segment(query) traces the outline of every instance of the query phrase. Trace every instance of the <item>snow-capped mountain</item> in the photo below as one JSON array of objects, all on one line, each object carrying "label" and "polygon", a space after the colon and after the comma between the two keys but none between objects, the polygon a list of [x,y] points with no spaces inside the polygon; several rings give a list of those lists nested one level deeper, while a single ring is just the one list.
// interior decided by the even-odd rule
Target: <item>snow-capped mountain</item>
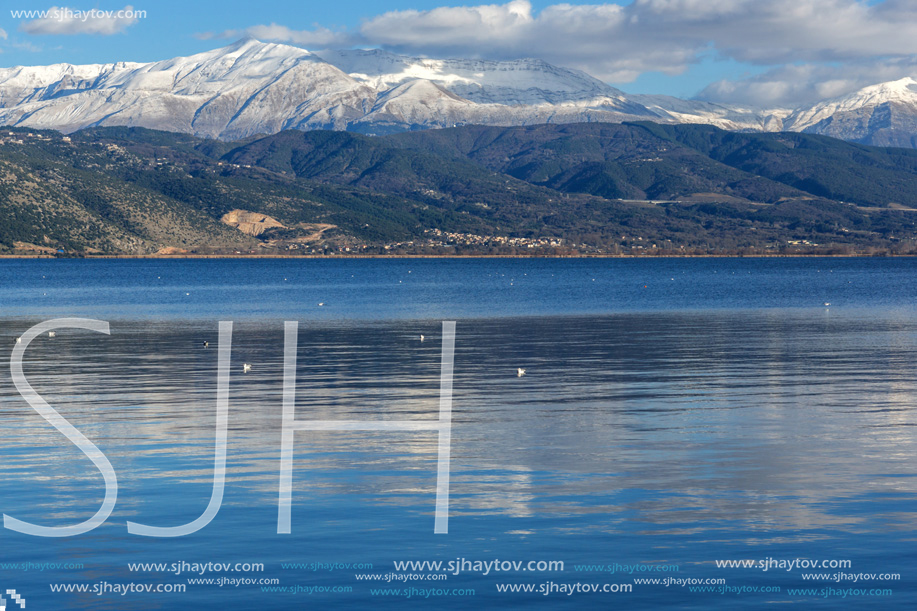
[{"label": "snow-capped mountain", "polygon": [[323,57],[296,47],[246,39],[229,46],[204,53],[147,64],[127,63],[79,66],[18,67],[0,70],[0,124],[73,131],[90,126],[139,126],[229,139],[290,129],[351,129],[360,131],[397,130],[475,123],[503,125],[654,117],[647,109],[627,101],[622,93],[581,72],[557,68],[535,59],[512,62],[442,61],[421,60],[377,52],[341,52]]},{"label": "snow-capped mountain", "polygon": [[816,104],[809,108],[797,110],[787,117],[784,123],[784,129],[822,134],[841,139],[881,146],[917,147],[917,79],[907,78],[866,87],[851,94]]},{"label": "snow-capped mountain", "polygon": [[88,89],[102,76],[139,67],[141,64],[118,63],[114,64],[77,65],[57,64],[48,66],[20,67],[0,69],[0,108],[7,108],[32,101],[41,96],[52,97],[81,89]]},{"label": "snow-capped mountain", "polygon": [[470,123],[502,126],[593,121],[652,120],[664,122],[712,124],[729,130],[808,131],[866,143],[917,147],[917,80],[908,79],[872,86],[848,96],[803,109],[756,110],[655,95],[628,95],[580,71],[558,67],[536,59],[497,61],[406,57],[378,50],[360,50],[312,52],[292,46],[245,39],[224,48],[158,62],[0,68],[0,124],[73,131],[90,126],[138,126],[229,139],[294,129],[334,129],[378,133]]},{"label": "snow-capped mountain", "polygon": [[917,148],[917,80],[910,77],[869,86],[847,95],[824,101],[805,108],[765,110],[713,104],[694,100],[685,100],[664,96],[630,95],[628,99],[643,105],[663,119],[681,123],[696,123],[711,124],[729,130],[778,131],[793,131],[819,134],[870,145]]},{"label": "snow-capped mountain", "polygon": [[377,89],[386,89],[410,81],[423,80],[432,82],[469,101],[480,104],[525,105],[551,104],[607,98],[620,101],[619,110],[645,112],[645,109],[631,107],[624,93],[580,71],[557,67],[537,59],[502,61],[451,59],[444,60],[401,56],[379,50],[337,50],[318,53],[322,58],[347,73],[352,77]]},{"label": "snow-capped mountain", "polygon": [[641,104],[657,115],[661,120],[678,123],[693,123],[714,125],[726,130],[737,131],[779,131],[783,129],[783,119],[793,111],[782,109],[765,110],[747,107],[730,106],[695,100],[688,100],[662,95],[638,95],[627,96],[631,101]]},{"label": "snow-capped mountain", "polygon": [[240,137],[292,128],[345,128],[349,122],[363,116],[367,99],[373,96],[373,91],[307,51],[286,45],[266,44],[249,39],[224,48],[187,57],[146,64],[125,64],[82,66],[59,65],[42,68],[16,68],[0,71],[0,123],[71,131],[94,125],[116,125],[139,126],[219,137]]}]

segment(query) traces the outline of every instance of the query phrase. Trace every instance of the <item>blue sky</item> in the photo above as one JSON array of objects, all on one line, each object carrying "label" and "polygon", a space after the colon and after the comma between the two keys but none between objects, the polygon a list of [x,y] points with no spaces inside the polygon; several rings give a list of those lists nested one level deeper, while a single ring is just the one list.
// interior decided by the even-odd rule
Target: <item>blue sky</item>
[{"label": "blue sky", "polygon": [[[876,82],[917,75],[917,2],[906,0],[640,0],[625,2],[514,0],[493,3],[420,0],[255,1],[95,0],[76,5],[30,0],[8,0],[0,18],[0,66],[127,61],[151,61],[213,49],[246,35],[316,50],[328,47],[378,47],[401,53],[440,57],[482,57],[492,59],[539,57],[557,65],[579,68],[630,93],[657,93],[735,103],[788,106],[842,94]],[[14,10],[46,10],[64,5],[72,10],[146,11],[144,18],[30,19],[11,15]]]}]

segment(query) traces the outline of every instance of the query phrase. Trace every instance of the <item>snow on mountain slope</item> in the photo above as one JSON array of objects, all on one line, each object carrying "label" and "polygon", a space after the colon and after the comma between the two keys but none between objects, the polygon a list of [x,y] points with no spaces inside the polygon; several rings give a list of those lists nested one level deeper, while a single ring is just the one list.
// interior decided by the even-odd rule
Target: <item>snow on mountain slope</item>
[{"label": "snow on mountain slope", "polygon": [[[19,87],[10,87],[9,101],[0,111],[0,123],[34,127],[46,127],[70,131],[93,125],[128,125],[187,132],[205,136],[235,138],[293,128],[346,128],[348,122],[364,115],[366,101],[374,98],[375,92],[307,51],[286,45],[266,44],[248,38],[224,48],[187,57],[146,64],[120,64],[115,68],[88,66],[55,66],[53,71],[33,69],[34,77],[23,69],[10,69],[25,74],[8,78]],[[61,87],[61,83],[72,74],[89,84],[78,87]],[[0,80],[0,88],[7,94],[7,82]]]},{"label": "snow on mountain slope", "polygon": [[340,50],[319,52],[321,57],[356,79],[378,89],[387,89],[409,81],[422,80],[430,81],[474,103],[513,105],[556,104],[600,98],[620,99],[623,108],[628,105],[624,93],[580,71],[557,67],[538,59],[523,59],[511,61],[497,61],[454,59],[432,59],[403,56],[377,50]]},{"label": "snow on mountain slope", "polygon": [[851,94],[816,104],[811,107],[794,111],[785,122],[785,129],[815,133],[852,141],[880,146],[917,147],[917,80],[909,77],[898,80],[866,87]]},{"label": "snow on mountain slope", "polygon": [[865,108],[873,108],[883,104],[892,103],[914,106],[917,110],[917,80],[908,77],[895,81],[882,83],[864,88],[851,94],[816,104],[812,107],[795,111],[787,120],[787,127],[796,131],[801,131],[814,126],[840,113],[847,113],[859,111]]},{"label": "snow on mountain slope", "polygon": [[642,106],[629,102],[622,93],[581,72],[554,67],[539,60],[492,62],[472,60],[423,60],[374,51],[324,53],[325,57],[356,73],[352,76],[318,55],[296,47],[245,39],[225,48],[148,64],[68,65],[0,70],[0,123],[72,131],[95,125],[141,126],[230,139],[289,129],[357,129],[372,132],[375,124],[387,131],[470,123],[509,125],[549,121],[618,120],[654,116]]},{"label": "snow on mountain slope", "polygon": [[93,87],[100,77],[128,71],[134,69],[142,64],[120,62],[113,64],[73,65],[67,64],[58,64],[47,66],[0,68],[0,108],[8,108],[43,96],[52,97],[77,90],[83,90]]},{"label": "snow on mountain slope", "polygon": [[98,125],[138,126],[229,139],[293,129],[347,129],[371,133],[452,126],[458,124],[520,125],[596,121],[653,120],[672,123],[708,123],[728,130],[807,131],[871,144],[917,147],[917,81],[910,78],[868,87],[848,96],[798,110],[741,108],[656,95],[627,95],[582,72],[558,67],[536,59],[501,61],[415,58],[374,50],[324,51],[316,54],[297,47],[245,39],[229,46],[203,53],[151,63],[120,63],[77,66],[66,64],[0,69],[0,124],[56,129],[67,132]]},{"label": "snow on mountain slope", "polygon": [[743,130],[778,131],[783,130],[783,119],[793,111],[784,109],[764,110],[760,109],[730,106],[695,100],[686,100],[664,95],[630,95],[629,99],[646,107],[661,119],[678,123],[693,123],[714,125],[723,129],[736,131]]}]

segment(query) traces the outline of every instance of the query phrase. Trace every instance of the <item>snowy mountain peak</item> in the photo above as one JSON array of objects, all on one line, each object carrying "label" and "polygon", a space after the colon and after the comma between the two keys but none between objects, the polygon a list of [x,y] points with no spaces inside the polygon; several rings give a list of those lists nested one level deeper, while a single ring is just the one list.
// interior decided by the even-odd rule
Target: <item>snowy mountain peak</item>
[{"label": "snowy mountain peak", "polygon": [[142,64],[68,65],[0,70],[0,123],[72,131],[94,125],[125,125],[186,132],[208,137],[237,138],[287,129],[355,129],[368,132],[384,131],[474,123],[505,125],[588,120],[611,121],[655,116],[641,105],[628,101],[623,93],[582,72],[554,66],[538,59],[499,61],[407,57],[376,50],[312,53],[298,47],[246,38],[227,46],[189,56]]},{"label": "snowy mountain peak", "polygon": [[757,110],[658,96],[630,96],[578,70],[555,66],[536,58],[499,61],[472,59],[440,59],[399,55],[376,49],[309,52],[299,47],[244,38],[229,45],[189,56],[154,62],[0,68],[0,124],[72,131],[96,125],[138,126],[229,139],[272,133],[287,129],[344,129],[374,133],[465,124],[512,125],[648,119],[671,123],[706,123],[733,130],[808,131],[866,143],[917,147],[917,80],[911,77],[867,87],[846,96],[801,109]]},{"label": "snowy mountain peak", "polygon": [[[850,118],[856,115],[856,121],[865,125],[858,131],[863,131],[868,125],[868,118],[876,108],[888,104],[897,104],[913,106],[917,111],[917,79],[906,77],[898,80],[871,85],[849,94],[818,103],[808,108],[796,110],[785,122],[785,128],[795,131],[807,131],[818,130],[821,126],[828,127],[826,122],[835,122],[833,118]],[[831,129],[837,129],[836,125]]]},{"label": "snowy mountain peak", "polygon": [[906,77],[901,79],[869,86],[847,95],[822,102],[807,108],[795,110],[783,123],[783,130],[803,131],[831,136],[837,138],[881,146],[917,147],[917,79]]},{"label": "snowy mountain peak", "polygon": [[249,37],[226,47],[186,57],[180,57],[144,65],[116,80],[109,82],[109,86],[144,89],[168,90],[172,93],[191,95],[197,93],[216,93],[223,89],[244,86],[246,82],[263,81],[277,75],[299,63],[322,64],[329,68],[321,59],[305,50],[292,46],[261,42]]},{"label": "snowy mountain peak", "polygon": [[255,61],[293,59],[309,59],[313,61],[321,61],[317,56],[299,47],[277,43],[265,43],[251,37],[246,37],[230,45],[190,56],[175,58],[166,62],[202,63],[225,60],[248,61]]},{"label": "snowy mountain peak", "polygon": [[623,93],[581,71],[557,67],[538,59],[523,59],[507,61],[460,59],[438,59],[404,56],[375,49],[371,50],[338,50],[318,52],[329,63],[336,66],[354,78],[375,88],[390,88],[411,80],[428,80],[474,103],[516,105],[553,104],[605,97],[623,97]]},{"label": "snowy mountain peak", "polygon": [[186,132],[213,137],[240,137],[298,127],[304,129],[327,128],[344,129],[353,118],[362,117],[364,101],[374,93],[313,54],[301,48],[247,38],[224,47],[189,56],[144,64],[122,64],[83,66],[63,65],[0,71],[0,123],[70,131],[96,125],[125,125]]},{"label": "snowy mountain peak", "polygon": [[819,106],[835,106],[840,109],[850,109],[865,106],[882,104],[888,102],[897,102],[913,104],[917,101],[917,79],[906,77],[899,80],[881,83],[863,88],[851,94],[821,103]]}]

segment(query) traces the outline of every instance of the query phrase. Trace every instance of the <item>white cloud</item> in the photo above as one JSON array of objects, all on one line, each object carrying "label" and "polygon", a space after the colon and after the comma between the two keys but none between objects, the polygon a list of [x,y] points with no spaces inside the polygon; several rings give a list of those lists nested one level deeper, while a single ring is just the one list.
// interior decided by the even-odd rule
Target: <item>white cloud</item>
[{"label": "white cloud", "polygon": [[31,20],[23,22],[19,27],[21,31],[33,35],[63,35],[92,34],[105,36],[120,33],[146,15],[146,11],[136,10],[128,4],[124,9],[111,11],[96,9],[82,10],[53,6],[45,11],[43,15]]},{"label": "white cloud", "polygon": [[318,26],[313,30],[294,30],[285,26],[272,23],[268,25],[259,25],[250,27],[243,30],[228,30],[217,33],[208,32],[196,34],[197,38],[205,40],[212,39],[235,39],[248,36],[267,41],[282,41],[314,48],[336,48],[350,46],[362,42],[362,38],[346,32],[337,32]]},{"label": "white cloud", "polygon": [[870,61],[857,61],[836,65],[807,64],[782,66],[747,79],[718,81],[708,86],[699,94],[698,98],[722,103],[770,107],[799,107],[851,93],[869,85],[917,75],[917,57]]},{"label": "white cloud", "polygon": [[0,39],[4,40],[8,39],[8,35],[6,31],[4,29],[0,28]]},{"label": "white cloud", "polygon": [[[863,0],[636,0],[625,6],[610,3],[586,5],[556,4],[536,12],[528,0],[513,0],[507,3],[386,12],[366,19],[356,31],[331,31],[317,26],[311,30],[294,30],[276,24],[257,26],[230,34],[247,34],[264,39],[290,42],[313,48],[376,46],[397,52],[438,57],[481,57],[500,60],[534,56],[559,65],[581,69],[608,82],[627,83],[646,71],[677,75],[708,56],[771,67],[802,63],[811,64],[890,61],[894,64],[917,55],[917,3],[912,0],[886,0],[874,3]],[[762,95],[776,100],[805,94],[805,87],[840,90],[847,86],[831,80],[858,80],[835,76],[830,79],[808,81],[801,86],[789,80],[749,81]],[[706,93],[727,92],[728,85],[722,83]]]},{"label": "white cloud", "polygon": [[845,61],[853,58],[917,54],[917,3],[900,0],[890,0],[871,6],[856,0],[636,0],[626,7],[615,4],[580,5],[556,4],[535,14],[528,0],[516,0],[508,4],[439,8],[427,11],[395,11],[366,20],[359,31],[369,42],[397,50],[432,54],[471,53],[499,58],[532,55],[581,68],[610,80],[626,80],[626,76],[651,70],[677,74],[712,50],[720,56],[763,65],[803,61]]}]

